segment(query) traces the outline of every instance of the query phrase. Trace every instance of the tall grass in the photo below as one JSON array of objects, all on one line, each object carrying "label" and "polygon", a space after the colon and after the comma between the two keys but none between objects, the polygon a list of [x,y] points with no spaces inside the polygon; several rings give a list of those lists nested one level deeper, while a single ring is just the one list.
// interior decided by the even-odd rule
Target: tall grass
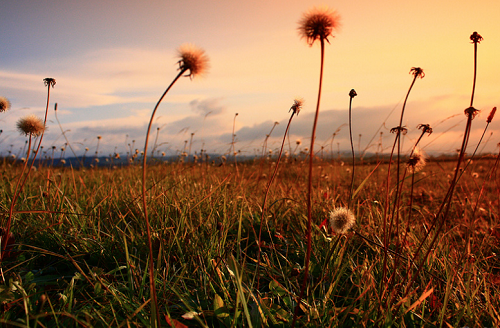
[{"label": "tall grass", "polygon": [[[200,151],[201,160],[183,161],[191,155],[194,132],[175,163],[147,162],[149,141],[156,111],[171,88],[185,74],[191,78],[203,72],[208,62],[203,52],[192,47],[180,49],[179,72],[155,104],[146,133],[141,166],[54,167],[47,161],[38,162],[37,170],[31,168],[41,147],[43,131],[35,142],[36,133],[23,131],[27,136],[25,163],[6,158],[0,161],[0,209],[2,224],[0,231],[0,323],[6,326],[29,327],[127,327],[131,326],[212,327],[383,327],[491,327],[500,325],[500,185],[497,173],[500,156],[466,155],[472,123],[478,111],[473,107],[477,66],[477,44],[483,39],[476,32],[470,37],[474,44],[474,76],[470,105],[465,111],[467,121],[458,158],[452,161],[433,158],[423,166],[417,147],[425,133],[433,132],[428,124],[420,124],[421,133],[407,156],[402,152],[403,116],[409,95],[418,77],[424,77],[421,68],[412,68],[413,79],[404,102],[391,154],[379,154],[371,166],[358,149],[363,160],[355,165],[351,121],[352,89],[349,106],[349,124],[353,165],[349,172],[339,161],[315,154],[316,129],[320,110],[326,43],[340,24],[336,13],[324,8],[309,11],[300,23],[299,33],[311,45],[319,40],[321,56],[318,93],[309,149],[295,154],[302,141],[296,141],[296,149],[283,159],[282,154],[292,119],[300,110],[301,102],[295,100],[276,162],[259,160],[236,161],[236,118],[234,114],[229,156],[233,155],[234,163],[212,163]],[[339,219],[339,214],[347,215],[353,227],[313,223]],[[141,152],[128,143],[131,164]],[[45,124],[53,79],[45,79],[48,88]],[[330,143],[330,153],[334,138],[344,124],[339,123]],[[158,148],[158,127],[151,157]],[[396,173],[391,163],[395,150],[397,154]],[[347,202],[349,209],[329,211]],[[262,154],[264,154],[272,131],[265,138]],[[484,133],[496,112],[491,110]],[[354,189],[354,170],[360,182]],[[96,160],[101,137],[97,136]],[[270,172],[269,180],[261,172]]]}]

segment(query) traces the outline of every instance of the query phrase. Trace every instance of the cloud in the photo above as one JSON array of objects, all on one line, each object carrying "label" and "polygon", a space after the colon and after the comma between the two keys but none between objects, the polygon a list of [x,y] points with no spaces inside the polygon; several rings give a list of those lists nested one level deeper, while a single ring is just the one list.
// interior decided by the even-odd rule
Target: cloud
[{"label": "cloud", "polygon": [[207,98],[209,99],[200,100],[196,99],[191,101],[189,104],[192,110],[193,111],[201,114],[206,117],[209,115],[214,116],[221,114],[225,111],[225,106],[220,105],[219,103],[221,99],[217,98]]}]

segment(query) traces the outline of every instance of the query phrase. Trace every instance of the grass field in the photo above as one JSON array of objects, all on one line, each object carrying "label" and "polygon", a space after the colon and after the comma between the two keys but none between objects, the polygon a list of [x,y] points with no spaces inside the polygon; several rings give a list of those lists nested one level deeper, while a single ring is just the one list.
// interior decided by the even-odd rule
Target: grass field
[{"label": "grass field", "polygon": [[[476,31],[468,38],[474,46],[474,74],[470,104],[465,110],[466,124],[457,158],[435,158],[428,162],[417,145],[433,129],[427,124],[417,124],[421,132],[407,154],[401,145],[408,129],[403,118],[408,98],[416,80],[426,75],[421,67],[411,67],[412,80],[401,109],[399,125],[389,130],[395,136],[391,151],[372,159],[355,158],[352,136],[351,106],[356,90],[349,92],[349,124],[352,158],[324,160],[323,149],[314,151],[321,96],[325,49],[340,24],[338,13],[327,8],[312,8],[299,22],[299,34],[310,46],[319,42],[321,53],[319,87],[310,146],[301,149],[299,155],[282,153],[292,118],[300,112],[304,100],[295,98],[280,152],[237,163],[234,116],[230,151],[213,162],[204,154],[196,159],[185,146],[177,161],[166,163],[148,156],[148,151],[155,152],[157,139],[148,150],[155,114],[162,100],[180,77],[203,75],[209,65],[205,51],[188,43],[179,48],[178,73],[154,107],[145,137],[144,151],[127,152],[127,166],[98,165],[99,134],[92,167],[83,166],[88,147],[75,169],[63,157],[65,146],[77,157],[56,115],[59,126],[66,143],[54,166],[54,150],[40,148],[46,128],[51,89],[57,84],[54,78],[44,78],[47,100],[44,120],[30,114],[17,122],[18,131],[27,137],[22,153],[27,152],[24,161],[11,157],[1,158],[0,205],[0,322],[3,326],[26,327],[269,327],[496,327],[500,326],[500,178],[497,174],[500,156],[476,153],[497,109],[490,111],[479,144],[468,146],[473,120],[480,111],[473,107],[477,68],[477,46],[483,39]],[[0,97],[0,112],[6,112],[12,104],[4,97]],[[263,143],[262,154],[267,154],[268,135]]]},{"label": "grass field", "polygon": [[[350,186],[350,167],[337,162],[319,161],[315,163],[313,203],[313,243],[307,290],[301,302],[298,325],[311,327],[388,326],[405,327],[438,326],[494,327],[500,323],[500,225],[498,220],[500,191],[495,158],[473,161],[464,172],[457,186],[445,224],[435,243],[429,249],[430,237],[417,254],[417,248],[430,228],[453,176],[454,162],[431,162],[415,175],[412,192],[410,178],[406,179],[398,207],[399,219],[387,241],[388,251],[384,251],[383,227],[387,165],[356,165],[355,189],[368,177],[355,195],[352,209],[357,223],[347,234],[335,234],[329,227],[318,227],[333,208],[346,205]],[[148,198],[155,262],[155,278],[162,326],[244,327],[284,327],[290,325],[303,271],[307,217],[306,206],[307,161],[289,159],[281,163],[279,173],[269,193],[267,214],[263,223],[261,259],[257,268],[258,240],[262,202],[268,180],[274,169],[273,160],[215,166],[208,163],[151,164],[148,173]],[[2,322],[23,327],[72,326],[149,326],[150,304],[147,235],[141,207],[140,165],[117,168],[79,169],[44,167],[32,172],[17,203],[13,225],[16,245],[3,261],[1,290]],[[2,213],[7,213],[21,166],[2,161]],[[429,250],[421,270],[416,269]],[[413,202],[409,209],[411,191]]]}]

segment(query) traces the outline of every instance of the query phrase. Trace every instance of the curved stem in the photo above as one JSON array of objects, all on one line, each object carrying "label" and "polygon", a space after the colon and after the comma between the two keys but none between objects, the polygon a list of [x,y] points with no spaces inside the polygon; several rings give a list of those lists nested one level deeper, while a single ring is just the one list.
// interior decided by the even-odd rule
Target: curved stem
[{"label": "curved stem", "polygon": [[[10,231],[13,212],[14,207],[18,196],[22,190],[23,187],[26,181],[33,166],[39,151],[43,139],[45,128],[41,133],[39,142],[36,151],[34,151],[34,156],[25,177],[23,180],[23,175],[28,164],[31,146],[32,136],[30,133],[29,140],[30,145],[28,149],[28,153],[25,164],[18,181],[9,212],[9,216],[6,224],[7,228],[6,230],[7,232],[7,237]],[[48,112],[48,108],[50,100],[50,88],[52,84],[48,83],[46,108],[45,112],[44,123],[44,129],[46,126]],[[0,255],[0,261],[1,259],[1,253]]]},{"label": "curved stem", "polygon": [[471,96],[470,107],[474,106],[473,105],[474,96],[475,92],[476,81],[477,65],[477,42],[474,42],[474,70],[473,81],[472,92]]},{"label": "curved stem", "polygon": [[351,206],[354,183],[355,169],[355,156],[353,143],[352,132],[352,124],[351,115],[352,101],[353,97],[350,97],[349,110],[349,126],[350,140],[352,156],[352,169],[351,182],[349,196],[349,207]]},{"label": "curved stem", "polygon": [[75,157],[80,163],[80,167],[83,168],[83,161],[79,159],[72,147],[65,133],[59,120],[58,121],[57,110],[57,102],[55,105],[55,116],[56,120],[65,139],[67,144]]},{"label": "curved stem", "polygon": [[262,228],[265,215],[267,209],[266,206],[268,196],[270,188],[277,174],[280,163],[285,142],[289,129],[292,119],[296,111],[293,111],[288,122],[282,142],[281,148],[278,157],[275,167],[274,171],[269,181],[265,192],[260,220],[260,223],[258,239],[258,247],[257,260],[256,273],[254,279],[258,276],[259,266],[260,268],[261,248],[261,242]]},{"label": "curved stem", "polygon": [[157,296],[156,294],[154,276],[154,264],[152,243],[150,222],[148,217],[146,197],[146,170],[147,152],[149,137],[155,114],[162,100],[173,85],[182,75],[187,69],[182,69],[162,95],[158,101],[154,109],[148,126],[145,143],[143,160],[142,181],[142,201],[145,220],[146,221],[148,245],[149,251],[150,291],[152,299],[152,313],[151,318],[153,327],[158,327],[160,323],[160,314],[158,310]]}]

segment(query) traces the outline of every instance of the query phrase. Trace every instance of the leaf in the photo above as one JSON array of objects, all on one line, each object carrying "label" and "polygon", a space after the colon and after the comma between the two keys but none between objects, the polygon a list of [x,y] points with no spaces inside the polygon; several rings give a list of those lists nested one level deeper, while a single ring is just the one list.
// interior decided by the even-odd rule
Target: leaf
[{"label": "leaf", "polygon": [[188,328],[188,326],[174,319],[169,318],[169,316],[165,315],[166,320],[168,324],[172,327],[179,328]]},{"label": "leaf", "polygon": [[420,304],[433,292],[434,288],[432,288],[426,291],[420,296],[418,300],[413,303],[405,312],[405,314],[412,310]]},{"label": "leaf", "polygon": [[214,303],[213,302],[214,313],[217,317],[224,318],[229,316],[229,314],[228,309],[224,306],[224,302],[222,298],[217,294],[215,294]]},{"label": "leaf", "polygon": [[269,287],[272,293],[277,296],[283,296],[289,293],[288,292],[288,291],[276,281],[274,280],[269,283]]}]

